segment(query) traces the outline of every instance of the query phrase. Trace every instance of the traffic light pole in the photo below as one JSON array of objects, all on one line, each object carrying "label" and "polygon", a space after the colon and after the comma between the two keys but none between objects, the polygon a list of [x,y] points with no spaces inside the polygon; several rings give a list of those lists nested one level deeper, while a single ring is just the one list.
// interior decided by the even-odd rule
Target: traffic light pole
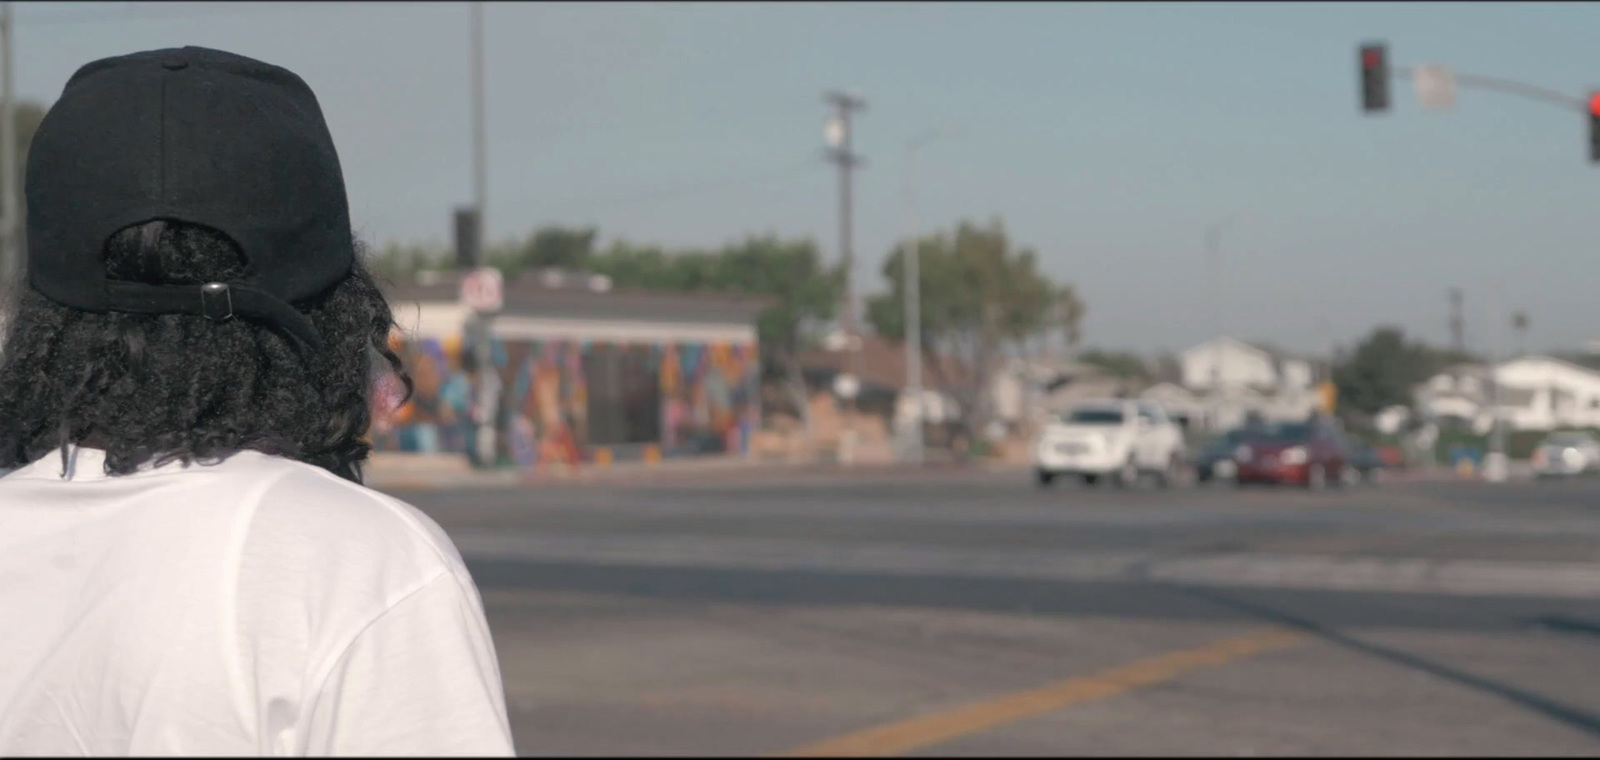
[{"label": "traffic light pole", "polygon": [[[1600,94],[1591,94],[1589,99],[1577,98],[1544,87],[1502,78],[1451,72],[1450,77],[1456,87],[1502,92],[1584,113],[1590,118],[1590,161],[1600,163]],[[1499,338],[1500,333],[1498,301],[1491,285],[1489,316],[1490,358],[1487,376],[1491,426],[1484,470],[1485,479],[1494,482],[1504,481],[1507,471],[1501,408],[1501,388],[1495,374],[1500,361]],[[1369,113],[1388,111],[1389,101],[1386,84],[1379,84],[1389,78],[1411,80],[1417,76],[1418,70],[1410,67],[1396,67],[1387,70],[1387,52],[1383,43],[1368,43],[1360,47],[1363,110]]]},{"label": "traffic light pole", "polygon": [[[475,248],[470,266],[474,268],[485,266],[486,213],[487,179],[483,23],[483,2],[472,2],[471,7],[471,66],[473,153]],[[473,350],[478,383],[477,393],[478,401],[475,449],[479,467],[492,468],[497,462],[497,426],[498,416],[497,381],[492,352],[493,312],[479,311],[475,313],[476,332]]]},{"label": "traffic light pole", "polygon": [[[1500,78],[1451,72],[1456,86],[1472,89],[1496,91],[1553,104],[1587,113],[1589,106],[1585,99],[1573,97],[1557,91],[1530,84]],[[1392,76],[1397,79],[1408,80],[1414,75],[1414,68],[1398,67],[1392,70]]]}]

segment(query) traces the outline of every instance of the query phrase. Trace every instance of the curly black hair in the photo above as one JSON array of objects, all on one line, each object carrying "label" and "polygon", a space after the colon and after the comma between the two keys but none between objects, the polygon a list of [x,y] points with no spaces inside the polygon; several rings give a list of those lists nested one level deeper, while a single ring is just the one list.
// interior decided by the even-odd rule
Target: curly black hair
[{"label": "curly black hair", "polygon": [[[280,332],[241,318],[216,323],[202,316],[88,312],[60,305],[27,287],[19,287],[0,350],[0,468],[19,467],[60,448],[64,460],[70,443],[105,449],[106,474],[128,474],[147,462],[215,463],[240,450],[252,450],[306,462],[359,482],[359,465],[370,452],[371,397],[376,371],[395,371],[409,396],[413,383],[387,342],[395,322],[385,297],[359,255],[350,275],[322,294],[294,305],[309,317],[324,340],[321,350],[302,352]],[[239,249],[227,236],[197,225],[159,220],[123,229],[107,242],[105,256],[109,278],[156,284],[194,284],[240,278],[248,265]]]}]

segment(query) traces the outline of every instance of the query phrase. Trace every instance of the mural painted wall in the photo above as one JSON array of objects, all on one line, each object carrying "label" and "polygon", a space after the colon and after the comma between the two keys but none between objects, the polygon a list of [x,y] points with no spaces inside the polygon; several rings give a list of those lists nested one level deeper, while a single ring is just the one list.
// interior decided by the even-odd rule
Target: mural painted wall
[{"label": "mural painted wall", "polygon": [[[719,342],[616,343],[561,340],[496,340],[491,341],[496,402],[496,463],[524,468],[724,453],[745,453],[759,419],[757,391],[758,356],[756,345]],[[476,455],[474,430],[479,388],[460,337],[390,342],[412,374],[416,388],[411,401],[395,407],[402,388],[393,376],[384,378],[375,397],[373,443],[378,450]],[[626,403],[627,413],[656,415],[660,425],[627,425],[630,430],[648,429],[656,433],[650,441],[617,441],[618,420],[600,427],[601,440],[594,439],[590,411],[617,416],[620,401],[597,397],[592,410],[586,364],[606,367],[610,376],[623,371],[628,377],[609,376],[595,383],[596,389],[632,388]],[[597,363],[597,356],[611,353],[630,357],[619,369]],[[654,392],[642,399],[637,391],[643,384]]]}]

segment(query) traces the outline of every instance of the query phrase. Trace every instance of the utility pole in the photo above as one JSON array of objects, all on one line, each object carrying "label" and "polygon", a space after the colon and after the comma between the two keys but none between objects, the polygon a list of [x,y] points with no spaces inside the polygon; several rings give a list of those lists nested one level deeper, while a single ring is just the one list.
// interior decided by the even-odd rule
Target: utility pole
[{"label": "utility pole", "polygon": [[12,41],[13,25],[12,2],[0,2],[0,67],[4,68],[0,76],[0,167],[4,167],[4,177],[0,179],[0,285],[20,284],[23,267],[23,257],[20,243],[23,224],[20,215],[20,182],[22,173],[17,165],[13,51]]},{"label": "utility pole", "polygon": [[[824,100],[835,108],[827,126],[825,135],[831,149],[827,154],[828,159],[839,166],[840,210],[840,256],[844,279],[840,318],[841,329],[845,336],[845,375],[856,380],[860,336],[855,306],[854,279],[854,265],[852,243],[852,172],[865,162],[853,152],[852,115],[855,111],[864,110],[867,104],[863,99],[840,91],[831,91],[824,94]],[[845,400],[845,416],[847,420],[846,439],[842,447],[846,453],[842,457],[848,465],[854,441],[856,400],[855,393]]]},{"label": "utility pole", "polygon": [[1449,325],[1452,347],[1458,356],[1465,355],[1463,304],[1463,295],[1460,288],[1453,288],[1449,291],[1450,305]]},{"label": "utility pole", "polygon": [[[483,2],[474,0],[471,4],[471,83],[473,128],[474,222],[476,227],[474,260],[466,263],[474,268],[485,266],[487,178],[483,24]],[[479,467],[491,467],[496,463],[497,377],[493,363],[491,347],[493,313],[484,311],[475,313],[477,339],[474,343],[474,356],[478,374],[478,411],[476,446]]]}]

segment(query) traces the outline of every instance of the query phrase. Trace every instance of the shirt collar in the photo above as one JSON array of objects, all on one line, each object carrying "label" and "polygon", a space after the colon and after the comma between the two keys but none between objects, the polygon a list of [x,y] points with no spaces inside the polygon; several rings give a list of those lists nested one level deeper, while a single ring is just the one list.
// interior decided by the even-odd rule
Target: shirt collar
[{"label": "shirt collar", "polygon": [[37,478],[49,478],[75,482],[88,482],[105,480],[114,477],[125,477],[175,469],[184,469],[188,466],[179,461],[172,461],[157,467],[152,459],[140,464],[133,473],[122,476],[108,475],[105,470],[106,452],[102,449],[69,444],[67,448],[66,461],[64,470],[61,450],[56,448],[28,465],[13,472],[14,476]]}]

